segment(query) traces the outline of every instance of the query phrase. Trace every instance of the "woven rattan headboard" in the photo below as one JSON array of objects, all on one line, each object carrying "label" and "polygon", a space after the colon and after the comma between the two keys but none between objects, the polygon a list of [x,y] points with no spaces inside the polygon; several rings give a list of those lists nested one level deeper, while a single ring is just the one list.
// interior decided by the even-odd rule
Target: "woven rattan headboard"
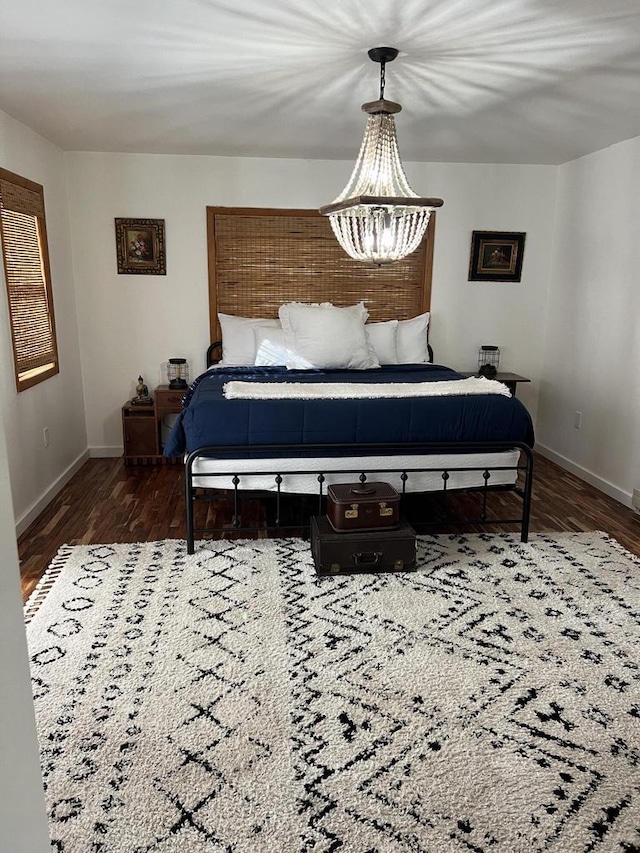
[{"label": "woven rattan headboard", "polygon": [[311,210],[207,207],[211,341],[220,340],[217,312],[250,317],[276,317],[280,305],[289,301],[316,302],[330,301],[337,305],[349,305],[364,299],[371,320],[377,321],[412,317],[429,309],[430,298],[435,215],[432,215],[425,240],[411,256],[395,264],[378,268],[350,259],[338,244],[327,218]]}]

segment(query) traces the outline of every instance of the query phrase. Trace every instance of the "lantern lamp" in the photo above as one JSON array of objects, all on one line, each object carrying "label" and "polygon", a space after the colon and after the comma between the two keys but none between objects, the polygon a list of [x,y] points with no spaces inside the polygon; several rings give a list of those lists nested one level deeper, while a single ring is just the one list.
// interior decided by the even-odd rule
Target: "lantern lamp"
[{"label": "lantern lamp", "polygon": [[189,368],[187,359],[183,358],[169,358],[167,365],[167,373],[170,389],[185,389],[188,387],[189,373]]}]

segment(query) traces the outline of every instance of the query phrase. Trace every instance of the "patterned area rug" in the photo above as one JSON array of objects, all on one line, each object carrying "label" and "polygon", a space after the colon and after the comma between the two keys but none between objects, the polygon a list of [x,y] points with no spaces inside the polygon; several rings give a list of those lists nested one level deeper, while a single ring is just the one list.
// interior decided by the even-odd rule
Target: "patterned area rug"
[{"label": "patterned area rug", "polygon": [[307,542],[296,539],[209,543],[188,557],[183,541],[63,548],[27,615],[35,701],[53,847],[61,853],[176,853],[344,851],[351,853],[479,853],[640,851],[640,561],[602,534],[535,535],[528,545],[509,535],[420,537],[418,572],[316,578]]}]

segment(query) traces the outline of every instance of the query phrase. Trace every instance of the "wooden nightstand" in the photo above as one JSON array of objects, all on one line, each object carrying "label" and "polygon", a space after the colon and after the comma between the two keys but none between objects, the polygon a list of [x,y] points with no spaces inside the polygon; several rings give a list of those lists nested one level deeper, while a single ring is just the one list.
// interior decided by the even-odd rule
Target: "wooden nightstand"
[{"label": "wooden nightstand", "polygon": [[158,431],[154,405],[135,405],[127,402],[122,408],[122,419],[124,446],[124,454],[125,464],[144,464],[144,460],[158,455]]},{"label": "wooden nightstand", "polygon": [[154,394],[154,400],[156,416],[158,427],[158,442],[159,452],[162,453],[163,446],[162,439],[162,421],[165,415],[180,413],[182,409],[182,401],[188,389],[172,389],[167,385],[161,385],[156,388]]},{"label": "wooden nightstand", "polygon": [[[506,385],[514,398],[516,394],[517,383],[527,383],[531,381],[530,379],[514,373],[498,371],[494,378]],[[476,372],[456,371],[462,376],[466,378],[480,375]]]},{"label": "wooden nightstand", "polygon": [[182,462],[181,458],[167,458],[162,455],[162,420],[165,415],[179,413],[182,408],[182,401],[185,391],[170,389],[168,385],[156,387],[153,396],[153,404],[145,406],[137,405],[128,402],[122,408],[122,416],[125,464],[173,464]]}]

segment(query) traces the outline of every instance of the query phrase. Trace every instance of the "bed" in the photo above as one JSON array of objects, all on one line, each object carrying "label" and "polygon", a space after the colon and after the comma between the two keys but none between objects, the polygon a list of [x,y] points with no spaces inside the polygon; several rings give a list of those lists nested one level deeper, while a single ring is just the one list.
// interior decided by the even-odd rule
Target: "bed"
[{"label": "bed", "polygon": [[[282,527],[281,499],[288,494],[314,496],[314,512],[321,513],[329,483],[384,478],[404,496],[428,492],[477,491],[481,497],[477,524],[487,519],[487,502],[492,491],[511,490],[521,498],[519,513],[490,521],[519,526],[522,540],[527,540],[531,497],[533,429],[527,409],[499,383],[462,376],[446,366],[433,364],[433,352],[427,341],[434,223],[422,248],[392,270],[373,270],[334,251],[334,241],[323,218],[310,211],[265,211],[212,208],[208,209],[211,325],[213,343],[207,354],[208,369],[198,377],[186,394],[182,411],[164,448],[165,456],[184,456],[188,551],[193,554],[196,535],[220,535],[220,531],[196,526],[194,508],[198,500],[220,497],[233,503],[233,529],[255,535],[255,529],[242,526],[242,496],[271,493],[274,497],[273,527]],[[345,268],[351,284],[345,287]]]}]

